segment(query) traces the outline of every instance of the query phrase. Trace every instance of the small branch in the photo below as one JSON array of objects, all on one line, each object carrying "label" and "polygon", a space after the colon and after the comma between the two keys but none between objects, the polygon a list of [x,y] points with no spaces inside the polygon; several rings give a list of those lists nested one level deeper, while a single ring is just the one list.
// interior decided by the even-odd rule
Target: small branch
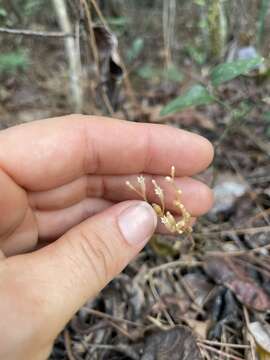
[{"label": "small branch", "polygon": [[227,343],[220,342],[216,341],[205,340],[200,339],[199,338],[198,343],[215,346],[235,348],[242,349],[250,349],[250,345],[237,344]]},{"label": "small branch", "polygon": [[65,329],[64,334],[64,341],[67,354],[69,360],[76,360],[76,359],[73,354],[72,351],[72,343],[69,332],[67,329]]},{"label": "small branch", "polygon": [[191,267],[202,266],[203,264],[203,262],[199,261],[189,261],[177,260],[167,263],[165,263],[155,267],[149,269],[149,274],[151,275],[156,272],[163,271],[164,271],[171,268],[178,267]]},{"label": "small branch", "polygon": [[99,57],[98,50],[97,46],[94,32],[93,27],[92,15],[89,7],[86,0],[81,0],[81,5],[85,10],[86,20],[87,20],[86,24],[87,24],[90,37],[89,38],[89,42],[90,48],[92,51],[96,67],[97,75],[99,72]]},{"label": "small branch", "polygon": [[196,236],[215,236],[217,235],[224,236],[236,234],[246,234],[253,235],[262,232],[270,232],[270,226],[268,225],[266,226],[257,227],[247,228],[237,228],[229,230],[213,231],[207,231],[199,233],[194,232],[193,235]]},{"label": "small branch", "polygon": [[198,345],[204,349],[217,354],[225,358],[236,360],[245,360],[241,357],[235,356],[222,351],[210,346],[206,345],[202,343],[198,343]]},{"label": "small branch", "polygon": [[[255,341],[253,337],[249,331],[247,330],[245,330],[247,339],[248,340],[250,344],[251,356],[251,360],[255,360],[257,358],[256,355],[256,346]],[[250,320],[249,317],[248,311],[246,307],[244,306],[243,305],[244,319],[245,317],[246,328],[249,329]]]},{"label": "small branch", "polygon": [[3,33],[13,35],[18,35],[36,37],[46,37],[59,38],[74,37],[74,34],[65,32],[52,32],[40,31],[36,31],[21,29],[13,29],[0,27],[0,33]]},{"label": "small branch", "polygon": [[86,307],[82,308],[88,313],[95,316],[109,320],[116,322],[118,322],[125,323],[125,324],[137,327],[144,327],[144,325],[121,318],[115,317],[106,313],[101,312],[97,310]]}]

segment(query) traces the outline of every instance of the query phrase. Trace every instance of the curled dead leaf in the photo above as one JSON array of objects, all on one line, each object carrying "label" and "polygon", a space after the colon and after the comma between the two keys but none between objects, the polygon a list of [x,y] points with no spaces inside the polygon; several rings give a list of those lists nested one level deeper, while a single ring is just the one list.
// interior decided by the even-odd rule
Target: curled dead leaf
[{"label": "curled dead leaf", "polygon": [[196,343],[196,340],[192,332],[188,327],[182,326],[177,326],[172,329],[165,331],[160,331],[152,335],[147,338],[143,354],[141,360],[203,360],[199,349]]},{"label": "curled dead leaf", "polygon": [[263,288],[257,284],[254,279],[249,276],[247,270],[250,265],[248,261],[243,259],[242,258],[240,263],[236,257],[209,256],[205,259],[204,268],[207,274],[217,283],[225,286],[230,289],[241,303],[252,309],[259,311],[267,311],[270,307],[270,300],[269,296]]},{"label": "curled dead leaf", "polygon": [[107,28],[103,26],[98,25],[93,27],[97,47],[99,60],[100,80],[102,89],[106,92],[107,97],[110,101],[112,108],[116,109],[118,103],[119,89],[119,83],[123,76],[123,71],[120,59],[118,52],[118,41],[116,35]]}]

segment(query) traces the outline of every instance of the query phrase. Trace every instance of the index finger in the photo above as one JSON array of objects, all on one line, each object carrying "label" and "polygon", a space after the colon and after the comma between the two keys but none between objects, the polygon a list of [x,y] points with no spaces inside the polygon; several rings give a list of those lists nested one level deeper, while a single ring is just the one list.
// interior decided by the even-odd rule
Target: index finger
[{"label": "index finger", "polygon": [[29,123],[4,130],[0,135],[0,166],[20,185],[29,190],[35,191],[46,190],[65,184],[85,174],[121,175],[137,173],[145,173],[163,175],[169,174],[171,165],[175,166],[177,176],[183,176],[192,175],[206,168],[213,159],[213,149],[209,141],[198,135],[164,125],[134,123],[121,120],[92,116],[72,115]]}]

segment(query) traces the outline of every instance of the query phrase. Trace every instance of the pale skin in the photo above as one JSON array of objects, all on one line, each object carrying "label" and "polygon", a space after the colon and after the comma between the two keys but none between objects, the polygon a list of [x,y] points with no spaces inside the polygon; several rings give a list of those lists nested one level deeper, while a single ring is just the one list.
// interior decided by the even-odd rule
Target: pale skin
[{"label": "pale skin", "polygon": [[[151,208],[126,186],[126,180],[135,183],[137,175],[144,174],[148,184],[154,178],[163,188],[166,194],[166,207],[173,212],[172,203],[174,192],[164,180],[164,176],[169,175],[171,166],[175,165],[177,185],[183,190],[182,202],[194,218],[206,213],[212,205],[212,192],[206,185],[191,178],[209,166],[213,157],[213,148],[207,140],[195,134],[162,125],[138,124],[113,119],[73,115],[59,118],[43,120],[11,128],[0,132],[0,324],[1,331],[0,344],[0,358],[7,360],[43,360],[48,358],[55,338],[74,314],[88,299],[93,297],[135,257],[155,230],[156,216]],[[148,195],[150,201],[157,201],[150,185]],[[164,230],[158,226],[158,231]]]}]

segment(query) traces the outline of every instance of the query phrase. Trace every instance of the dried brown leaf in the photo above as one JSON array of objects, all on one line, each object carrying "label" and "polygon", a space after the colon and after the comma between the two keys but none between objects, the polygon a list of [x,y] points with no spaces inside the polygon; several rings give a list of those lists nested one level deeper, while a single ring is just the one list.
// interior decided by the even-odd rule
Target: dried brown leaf
[{"label": "dried brown leaf", "polygon": [[196,343],[196,340],[192,332],[188,327],[182,326],[177,326],[172,329],[165,331],[160,331],[152,335],[147,338],[143,354],[141,360],[203,360],[199,349]]},{"label": "dried brown leaf", "polygon": [[270,300],[269,296],[262,287],[255,283],[255,280],[248,276],[246,269],[249,265],[248,262],[238,262],[235,257],[208,256],[205,260],[204,268],[208,275],[217,283],[225,286],[232,291],[240,302],[250,308],[260,311],[267,311],[270,307]]}]

